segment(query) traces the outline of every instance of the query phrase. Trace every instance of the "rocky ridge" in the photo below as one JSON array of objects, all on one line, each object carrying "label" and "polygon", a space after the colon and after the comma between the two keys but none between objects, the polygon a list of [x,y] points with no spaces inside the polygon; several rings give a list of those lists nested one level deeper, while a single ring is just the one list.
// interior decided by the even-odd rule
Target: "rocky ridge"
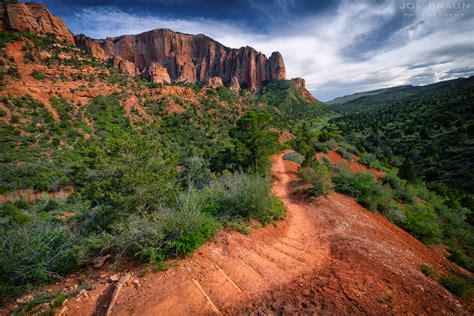
[{"label": "rocky ridge", "polygon": [[53,16],[49,10],[41,4],[33,3],[19,3],[4,1],[0,6],[0,31],[30,31],[39,34],[55,34],[60,39],[74,45],[74,40],[73,35],[67,27],[64,21],[59,17]]},{"label": "rocky ridge", "polygon": [[[101,40],[92,39],[84,35],[75,36],[76,45],[100,59],[105,60],[118,56],[134,64],[142,73],[145,78],[151,78],[155,82],[167,82],[169,76],[171,83],[184,81],[189,83],[204,82],[213,77],[220,77],[224,84],[232,87],[235,92],[244,87],[255,91],[265,80],[286,80],[286,69],[282,55],[278,52],[273,52],[269,58],[249,46],[236,49],[230,48],[204,35],[190,35],[172,31],[168,29],[157,29],[136,35],[127,35]],[[164,69],[159,69],[155,64],[161,65]]]}]

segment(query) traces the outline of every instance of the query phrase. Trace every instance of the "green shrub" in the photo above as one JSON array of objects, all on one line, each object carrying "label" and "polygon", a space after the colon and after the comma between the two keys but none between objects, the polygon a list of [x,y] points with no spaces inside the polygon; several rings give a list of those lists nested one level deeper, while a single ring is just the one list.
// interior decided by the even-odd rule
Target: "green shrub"
[{"label": "green shrub", "polygon": [[300,154],[297,152],[294,151],[286,153],[283,157],[283,159],[294,162],[295,163],[301,165],[304,160],[304,157]]},{"label": "green shrub", "polygon": [[214,219],[208,215],[191,209],[191,210],[185,208],[170,214],[166,223],[165,232],[168,240],[167,245],[167,250],[173,255],[183,256],[190,253],[203,244],[216,232],[218,225]]},{"label": "green shrub", "polygon": [[209,188],[205,189],[204,196],[204,200],[202,203],[203,211],[212,215],[224,221],[233,218],[256,219],[264,225],[276,220],[284,218],[285,210],[281,202],[271,192],[271,181],[257,174],[230,173],[226,173],[217,179],[211,182]]},{"label": "green shrub", "polygon": [[78,259],[74,250],[75,240],[75,236],[67,226],[60,224],[55,224],[42,221],[37,221],[32,223],[6,230],[0,232],[0,288],[6,293],[0,293],[0,296],[8,296],[10,290],[16,287],[23,287],[38,284],[56,279],[77,267]]},{"label": "green shrub", "polygon": [[20,122],[20,117],[17,115],[12,114],[10,118],[10,123],[12,124],[16,124]]},{"label": "green shrub", "polygon": [[448,291],[459,297],[465,298],[467,299],[471,297],[472,296],[473,288],[473,284],[469,285],[466,281],[461,279],[457,277],[449,276],[445,276],[441,278],[440,277],[439,281]]},{"label": "green shrub", "polygon": [[209,163],[201,157],[194,156],[186,159],[180,164],[183,169],[179,171],[178,176],[183,187],[189,190],[193,188],[197,189],[201,189],[205,187],[209,182],[212,176],[212,174],[209,168]]},{"label": "green shrub", "polygon": [[461,250],[457,249],[450,248],[449,251],[450,253],[446,258],[462,267],[463,267],[472,272],[474,269],[474,264],[472,260],[464,254]]},{"label": "green shrub", "polygon": [[404,224],[405,220],[405,216],[404,212],[399,203],[392,201],[390,202],[389,202],[387,206],[383,208],[382,212],[385,217],[391,221],[391,222],[401,226],[402,225]]},{"label": "green shrub", "polygon": [[411,232],[414,236],[425,244],[429,245],[436,241],[441,237],[442,233],[438,223],[436,214],[430,205],[419,203],[417,203],[412,205],[408,205],[405,209],[405,219],[404,228]]},{"label": "green shrub", "polygon": [[7,74],[12,77],[17,79],[21,79],[22,78],[21,74],[19,70],[16,66],[10,66],[7,71]]},{"label": "green shrub", "polygon": [[219,225],[208,215],[200,212],[195,205],[189,205],[185,207],[181,204],[181,208],[173,209],[162,208],[150,213],[146,213],[132,214],[122,221],[117,221],[113,226],[111,232],[88,238],[85,243],[93,244],[96,248],[103,252],[115,252],[118,256],[125,255],[132,255],[147,263],[156,264],[172,255],[182,256],[191,252],[201,245],[214,234]]},{"label": "green shrub", "polygon": [[420,270],[426,277],[432,276],[436,274],[435,270],[433,268],[427,264],[424,264],[424,263],[420,266]]},{"label": "green shrub", "polygon": [[417,197],[418,193],[416,186],[409,183],[407,183],[407,184],[400,188],[396,190],[394,198],[402,203],[410,204],[415,202]]},{"label": "green shrub", "polygon": [[33,77],[34,78],[38,80],[42,80],[46,79],[46,75],[41,71],[36,69],[34,69],[31,74]]},{"label": "green shrub", "polygon": [[0,117],[6,117],[7,116],[7,112],[5,110],[1,109],[0,110]]},{"label": "green shrub", "polygon": [[401,188],[403,184],[402,185],[402,180],[395,175],[391,174],[385,175],[387,176],[382,177],[381,181],[384,185],[388,185],[391,188],[397,190]]},{"label": "green shrub", "polygon": [[14,204],[6,204],[8,205],[0,206],[0,227],[2,227],[2,225],[9,225],[22,224],[26,223],[30,221],[30,217]]},{"label": "green shrub", "polygon": [[377,159],[376,155],[371,153],[362,153],[360,156],[359,162],[369,167],[369,168],[373,168],[375,169],[384,171],[385,170],[384,166],[382,166],[381,162]]},{"label": "green shrub", "polygon": [[341,155],[344,159],[350,162],[353,158],[353,156],[343,148],[341,147],[340,147],[336,149],[336,152]]},{"label": "green shrub", "polygon": [[299,172],[299,176],[303,182],[310,184],[311,186],[307,191],[312,195],[318,196],[322,195],[326,196],[331,193],[333,189],[333,185],[331,179],[330,173],[328,167],[320,163],[316,163],[311,167],[304,167],[300,168]]},{"label": "green shrub", "polygon": [[363,172],[354,174],[353,172],[346,168],[341,168],[333,178],[336,190],[349,195],[355,197],[358,202],[372,211],[383,210],[388,204],[390,198],[390,194],[381,188],[378,184],[373,175],[367,172]]}]

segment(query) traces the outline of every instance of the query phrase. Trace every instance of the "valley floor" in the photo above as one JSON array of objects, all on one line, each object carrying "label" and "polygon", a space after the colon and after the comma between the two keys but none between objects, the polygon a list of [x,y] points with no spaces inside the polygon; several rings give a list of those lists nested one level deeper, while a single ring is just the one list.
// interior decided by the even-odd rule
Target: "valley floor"
[{"label": "valley floor", "polygon": [[[275,193],[286,205],[288,212],[286,220],[246,235],[233,232],[224,232],[198,250],[190,257],[179,261],[165,272],[152,272],[137,278],[137,282],[124,287],[116,304],[111,311],[112,315],[240,314],[322,313],[327,314],[469,314],[473,312],[472,306],[466,306],[447,291],[433,278],[427,277],[419,271],[422,263],[432,266],[440,276],[446,271],[462,271],[458,267],[379,215],[369,212],[349,197],[336,193],[320,198],[313,202],[292,194],[292,184],[296,177],[297,165],[283,159],[281,153],[272,158],[272,173],[276,180],[273,188]],[[64,315],[87,315],[104,313],[113,288],[102,278],[96,278],[95,288],[79,300],[70,299],[60,313]],[[137,268],[134,275],[140,275]]]}]

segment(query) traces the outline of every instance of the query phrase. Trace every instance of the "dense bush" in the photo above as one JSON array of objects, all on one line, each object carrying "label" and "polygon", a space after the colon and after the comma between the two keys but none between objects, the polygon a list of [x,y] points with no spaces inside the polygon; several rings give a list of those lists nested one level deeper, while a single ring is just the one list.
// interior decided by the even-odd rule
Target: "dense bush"
[{"label": "dense bush", "polygon": [[300,154],[297,152],[294,151],[286,153],[283,157],[283,159],[294,162],[295,163],[301,165],[304,160],[304,157]]},{"label": "dense bush", "polygon": [[344,159],[350,162],[353,158],[353,157],[348,151],[341,147],[340,147],[336,149],[336,152],[341,155]]},{"label": "dense bush", "polygon": [[46,75],[41,71],[36,69],[34,69],[31,74],[33,77],[34,78],[38,80],[42,80],[46,79]]},{"label": "dense bush", "polygon": [[203,211],[216,217],[224,221],[236,218],[255,219],[259,221],[263,224],[267,224],[273,221],[284,218],[285,213],[285,209],[279,200],[271,194],[271,181],[255,174],[249,175],[238,173],[226,173],[217,179],[211,182],[210,186],[205,189],[202,204]]},{"label": "dense bush", "polygon": [[430,205],[419,203],[408,205],[405,209],[405,219],[404,228],[413,234],[416,238],[420,240],[424,243],[429,245],[438,240],[441,236],[442,232],[440,228],[438,223],[436,214]]},{"label": "dense bush", "polygon": [[135,256],[144,262],[156,264],[172,255],[176,255],[180,256],[188,254],[201,245],[214,234],[219,224],[210,216],[200,212],[195,205],[192,207],[177,209],[168,209],[164,208],[148,213],[131,214],[125,220],[116,222],[113,226],[110,232],[92,236],[85,240],[102,252],[113,252],[120,256],[125,255]]},{"label": "dense bush", "polygon": [[450,254],[446,257],[447,259],[452,261],[470,271],[474,271],[474,264],[473,260],[464,254],[461,250],[457,249],[449,249]]},{"label": "dense bush", "polygon": [[441,278],[440,277],[439,281],[447,290],[459,297],[466,298],[464,299],[469,299],[474,293],[474,283],[471,279],[470,284],[468,282],[457,277],[451,276],[445,276]]},{"label": "dense bush", "polygon": [[316,162],[311,166],[305,167],[301,167],[299,171],[299,176],[304,183],[310,184],[311,187],[306,190],[308,192],[312,195],[318,196],[322,195],[326,196],[333,191],[333,185],[331,180],[331,176],[328,168],[324,165],[320,163]]},{"label": "dense bush", "polygon": [[348,169],[342,167],[333,178],[336,190],[349,195],[355,197],[357,201],[372,211],[383,210],[388,204],[390,196],[387,192],[380,187],[372,174],[364,172],[355,174]]},{"label": "dense bush", "polygon": [[29,284],[33,285],[56,279],[77,267],[78,259],[74,247],[76,240],[76,235],[65,225],[52,223],[38,220],[31,223],[6,230],[0,231],[0,296],[6,297],[11,295],[10,291],[14,291]]}]

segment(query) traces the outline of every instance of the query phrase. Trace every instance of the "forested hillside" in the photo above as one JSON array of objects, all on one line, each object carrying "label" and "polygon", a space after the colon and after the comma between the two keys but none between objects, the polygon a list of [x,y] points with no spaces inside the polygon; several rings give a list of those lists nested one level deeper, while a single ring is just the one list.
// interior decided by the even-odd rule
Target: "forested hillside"
[{"label": "forested hillside", "polygon": [[430,182],[447,185],[465,192],[473,193],[474,183],[474,77],[459,79],[421,87],[403,87],[373,95],[369,95],[334,105],[343,114],[330,121],[341,129],[348,141],[376,155],[383,161],[399,168],[401,176],[413,181],[417,176]]}]

